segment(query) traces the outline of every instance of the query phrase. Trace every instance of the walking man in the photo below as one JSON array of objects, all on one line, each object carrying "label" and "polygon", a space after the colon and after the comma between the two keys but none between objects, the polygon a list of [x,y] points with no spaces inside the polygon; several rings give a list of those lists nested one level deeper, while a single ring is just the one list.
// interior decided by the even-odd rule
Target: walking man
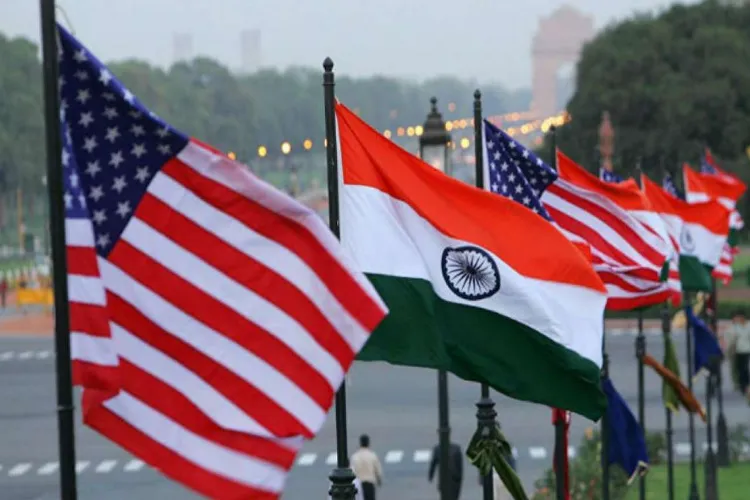
[{"label": "walking man", "polygon": [[383,475],[381,464],[376,454],[370,448],[370,439],[368,435],[364,434],[360,436],[360,448],[352,455],[351,462],[352,469],[356,477],[361,484],[362,496],[363,500],[376,500],[376,487],[381,487]]},{"label": "walking man", "polygon": [[745,315],[744,311],[738,310],[733,314],[733,322],[729,330],[729,336],[728,343],[730,353],[734,355],[736,369],[739,388],[742,394],[750,401],[750,326]]},{"label": "walking man", "polygon": [[[449,475],[446,487],[448,491],[448,498],[452,500],[459,500],[463,476],[463,455],[460,446],[455,443],[450,443],[450,452]],[[439,444],[433,449],[432,458],[428,473],[428,479],[431,483],[439,464]],[[443,485],[440,482],[439,473],[438,475],[438,490],[442,492]]]}]

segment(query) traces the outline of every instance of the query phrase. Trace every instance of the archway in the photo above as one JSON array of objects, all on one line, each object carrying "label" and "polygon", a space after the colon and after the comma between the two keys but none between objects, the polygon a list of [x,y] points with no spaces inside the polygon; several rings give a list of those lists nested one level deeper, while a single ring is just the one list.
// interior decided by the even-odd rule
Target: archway
[{"label": "archway", "polygon": [[592,38],[594,31],[594,19],[565,4],[549,15],[540,19],[538,30],[532,41],[532,100],[531,109],[537,117],[543,117],[551,115],[559,111],[557,101],[558,72],[563,65],[577,62],[584,43]]}]

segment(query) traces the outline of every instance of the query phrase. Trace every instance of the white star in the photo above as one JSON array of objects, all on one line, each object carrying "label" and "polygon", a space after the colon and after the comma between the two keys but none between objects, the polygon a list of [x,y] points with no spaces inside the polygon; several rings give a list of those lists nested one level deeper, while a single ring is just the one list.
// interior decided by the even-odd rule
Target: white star
[{"label": "white star", "polygon": [[515,187],[515,191],[518,195],[519,194],[523,191],[523,188],[520,184]]},{"label": "white star", "polygon": [[123,202],[119,203],[116,211],[118,215],[119,215],[123,218],[125,218],[131,211],[131,209],[128,201]]},{"label": "white star", "polygon": [[65,135],[65,139],[67,140],[68,144],[71,144],[72,142],[72,136],[69,128],[67,127],[66,126]]},{"label": "white star", "polygon": [[86,173],[90,175],[93,179],[97,173],[101,171],[98,160],[94,161],[87,164]]},{"label": "white star", "polygon": [[118,192],[119,193],[123,192],[122,191],[127,185],[126,180],[125,182],[125,176],[115,177],[112,189]]},{"label": "white star", "polygon": [[129,90],[125,89],[124,90],[123,97],[128,103],[132,104],[134,100],[134,96],[133,95]]},{"label": "white star", "polygon": [[157,148],[162,155],[167,155],[171,153],[171,148],[169,144],[162,144],[157,147]]},{"label": "white star", "polygon": [[97,239],[97,246],[104,248],[105,247],[109,245],[110,241],[109,235],[107,234],[101,234]]},{"label": "white star", "polygon": [[529,156],[529,152],[528,150],[524,150],[523,152],[523,156],[524,158],[528,158]]},{"label": "white star", "polygon": [[85,208],[86,206],[86,199],[82,192],[80,193],[78,197],[79,202],[81,206],[81,207]]},{"label": "white star", "polygon": [[508,166],[507,162],[503,162],[501,165],[501,170],[503,171],[507,171],[508,167],[509,169],[509,164]]},{"label": "white star", "polygon": [[109,92],[105,92],[101,94],[103,98],[108,101],[113,101],[115,100],[115,96],[113,93]]},{"label": "white star", "polygon": [[100,198],[104,197],[103,188],[100,184],[99,186],[95,186],[91,188],[89,195],[89,197],[93,199],[96,202],[98,202]]},{"label": "white star", "polygon": [[496,169],[496,165],[495,163],[491,161],[490,164],[490,170],[495,171]]},{"label": "white star", "polygon": [[541,159],[537,158],[536,163],[537,166],[541,167],[543,163]]},{"label": "white star", "polygon": [[167,137],[169,134],[170,133],[168,128],[166,126],[160,129],[159,129],[155,132],[157,136],[158,136],[163,139]]},{"label": "white star", "polygon": [[90,99],[91,97],[90,93],[88,89],[82,89],[78,91],[76,99],[78,101],[82,104],[85,105],[86,101]]},{"label": "white star", "polygon": [[511,149],[515,149],[516,147],[516,142],[514,141],[510,141],[509,146]]},{"label": "white star", "polygon": [[111,107],[106,107],[103,113],[105,117],[111,120],[118,116],[118,114],[115,108]]},{"label": "white star", "polygon": [[511,173],[508,177],[508,179],[510,183],[514,183],[515,181],[516,175],[513,173]]},{"label": "white star", "polygon": [[61,121],[65,121],[66,113],[68,108],[68,104],[66,100],[64,98],[60,103],[60,117]]},{"label": "white star", "polygon": [[137,168],[137,172],[135,176],[136,180],[141,181],[139,182],[143,183],[147,180],[149,176],[149,172],[147,167],[143,166],[145,167],[139,167]]},{"label": "white star", "polygon": [[492,149],[494,149],[494,141],[490,141],[488,142],[487,143],[487,148],[491,150]]},{"label": "white star", "polygon": [[94,149],[98,146],[95,136],[93,136],[85,138],[83,148],[84,149],[90,154],[92,153]]},{"label": "white star", "polygon": [[131,133],[137,137],[139,137],[146,134],[145,133],[143,126],[139,125],[133,125],[133,127],[131,127]]},{"label": "white star", "polygon": [[112,76],[110,72],[105,68],[103,68],[100,73],[99,80],[99,81],[105,85],[109,85],[110,81],[112,80]]},{"label": "white star", "polygon": [[70,193],[66,191],[64,194],[64,200],[66,208],[72,208],[72,205],[73,197]]},{"label": "white star", "polygon": [[88,73],[86,71],[80,70],[74,74],[75,78],[76,78],[81,81],[86,81],[89,77]]},{"label": "white star", "polygon": [[82,112],[78,123],[84,127],[88,127],[94,120],[91,112],[84,112],[83,114]]},{"label": "white star", "polygon": [[62,90],[62,87],[65,85],[66,81],[64,77],[63,76],[59,76],[58,79],[58,90]]},{"label": "white star", "polygon": [[117,139],[120,135],[119,131],[117,127],[112,127],[107,129],[107,132],[105,136],[105,139],[112,143]]},{"label": "white star", "polygon": [[62,165],[66,167],[68,166],[69,162],[70,156],[69,152],[65,149],[63,149],[62,154]]},{"label": "white star", "polygon": [[529,205],[531,200],[528,196],[527,196],[523,198],[522,203],[525,205]]},{"label": "white star", "polygon": [[69,176],[70,185],[74,188],[78,187],[79,180],[79,176],[74,172]]},{"label": "white star", "polygon": [[503,193],[507,193],[508,189],[508,188],[507,184],[503,184],[501,187],[501,189]]},{"label": "white star", "polygon": [[136,110],[133,110],[129,112],[129,116],[134,119],[139,119],[143,116],[142,113]]},{"label": "white star", "polygon": [[497,192],[498,188],[498,187],[497,183],[492,182],[491,189],[493,192]]},{"label": "white star", "polygon": [[111,158],[109,162],[109,166],[110,164],[116,168],[118,168],[120,164],[124,161],[121,150],[111,154]]},{"label": "white star", "polygon": [[94,221],[97,225],[100,225],[106,221],[107,219],[106,215],[105,210],[101,209],[103,210],[95,210],[92,217]]},{"label": "white star", "polygon": [[140,159],[145,153],[146,155],[146,149],[144,144],[134,144],[133,149],[132,147],[131,154],[136,157]]},{"label": "white star", "polygon": [[529,181],[531,185],[536,185],[538,181],[539,180],[535,177],[530,177]]},{"label": "white star", "polygon": [[80,63],[84,62],[88,60],[87,55],[84,49],[80,49],[79,51],[75,52],[74,56],[73,56],[75,61],[79,63]]}]

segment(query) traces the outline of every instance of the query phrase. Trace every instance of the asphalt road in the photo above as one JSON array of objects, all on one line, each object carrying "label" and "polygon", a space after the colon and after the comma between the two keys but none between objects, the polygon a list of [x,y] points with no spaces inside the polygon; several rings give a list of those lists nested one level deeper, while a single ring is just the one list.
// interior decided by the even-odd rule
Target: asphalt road
[{"label": "asphalt road", "polygon": [[[384,462],[385,482],[379,498],[406,500],[437,499],[435,487],[426,481],[430,450],[436,444],[437,408],[436,374],[432,371],[395,367],[378,363],[357,363],[351,374],[348,386],[349,443],[351,452],[360,433],[370,433],[374,448]],[[4,500],[59,500],[53,343],[51,339],[23,339],[1,338],[0,344],[0,497]],[[136,498],[178,500],[199,498],[163,478],[159,474],[79,424],[76,435],[79,476],[79,499],[84,500],[122,500]],[[515,448],[520,476],[529,488],[551,463],[553,439],[550,409],[541,406],[516,401],[494,394],[499,421]],[[304,448],[290,477],[284,498],[288,500],[326,499],[329,475],[335,459],[335,422],[332,414],[318,437]],[[632,335],[622,333],[608,337],[612,379],[635,413],[637,400],[636,369]],[[475,405],[479,395],[479,386],[450,378],[451,427],[454,440],[465,447],[476,426]],[[664,416],[659,379],[646,369],[646,407],[647,427],[653,430],[664,429]],[[749,407],[725,386],[725,413],[730,426],[748,420]],[[687,416],[683,413],[675,417],[675,457],[684,461],[689,455]],[[476,473],[466,461],[463,498],[480,498]],[[581,417],[574,417],[571,430],[571,445],[577,445],[587,427],[595,425]],[[662,357],[660,337],[649,335],[648,351],[658,359]],[[696,423],[698,451],[702,453],[706,435],[703,423]],[[686,350],[680,335],[675,339],[681,358]],[[705,384],[701,382],[697,392],[702,398]]]}]

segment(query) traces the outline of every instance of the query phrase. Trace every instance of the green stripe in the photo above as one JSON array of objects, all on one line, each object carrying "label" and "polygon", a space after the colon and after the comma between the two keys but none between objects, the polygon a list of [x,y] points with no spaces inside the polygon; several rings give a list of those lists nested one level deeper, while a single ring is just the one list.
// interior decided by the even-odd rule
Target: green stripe
[{"label": "green stripe", "polygon": [[679,262],[679,272],[683,291],[700,291],[711,292],[713,288],[712,281],[711,271],[694,256],[680,255]]},{"label": "green stripe", "polygon": [[606,406],[606,399],[600,388],[600,372],[595,363],[560,345],[534,330],[507,317],[482,309],[442,300],[434,292],[430,282],[423,280],[397,278],[380,275],[368,275],[371,281],[390,309],[390,313],[375,331],[359,356],[360,361],[384,361],[398,365],[445,369],[466,380],[487,383],[496,390],[516,399],[529,401],[572,411],[597,421]]}]

